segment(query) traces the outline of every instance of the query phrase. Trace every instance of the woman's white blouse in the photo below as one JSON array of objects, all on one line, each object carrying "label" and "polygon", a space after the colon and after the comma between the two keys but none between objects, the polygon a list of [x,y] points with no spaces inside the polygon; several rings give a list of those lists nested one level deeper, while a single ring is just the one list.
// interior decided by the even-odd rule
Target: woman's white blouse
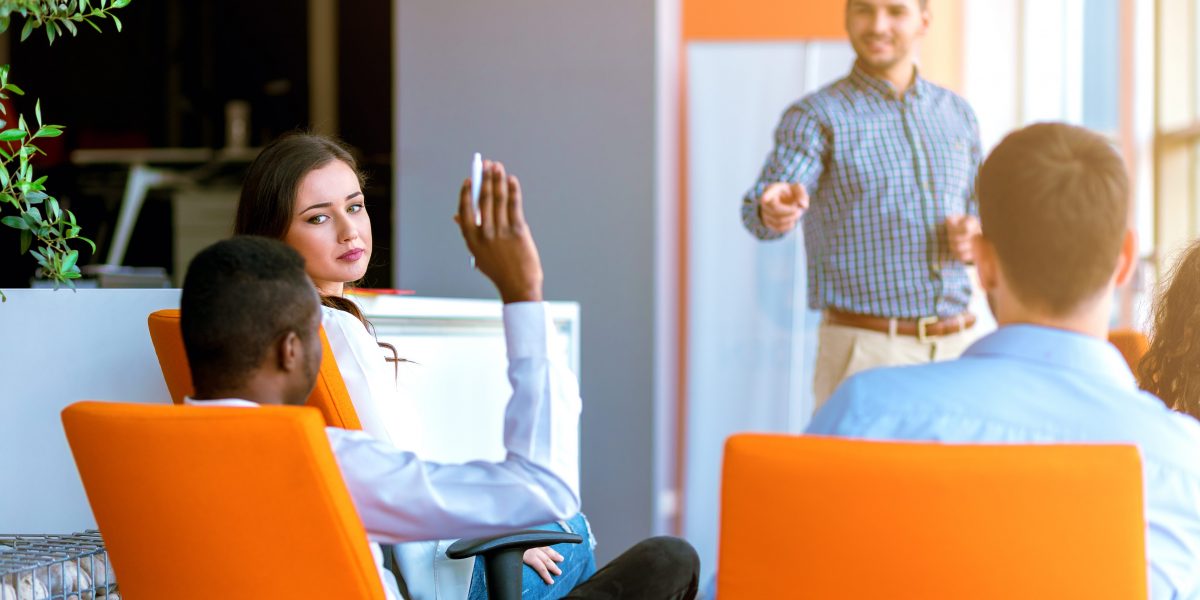
[{"label": "woman's white blouse", "polygon": [[339,369],[363,430],[376,439],[390,443],[400,449],[419,452],[422,447],[417,412],[412,398],[402,393],[396,374],[395,364],[386,360],[392,354],[380,346],[364,324],[351,314],[334,308],[322,307],[322,323]]}]

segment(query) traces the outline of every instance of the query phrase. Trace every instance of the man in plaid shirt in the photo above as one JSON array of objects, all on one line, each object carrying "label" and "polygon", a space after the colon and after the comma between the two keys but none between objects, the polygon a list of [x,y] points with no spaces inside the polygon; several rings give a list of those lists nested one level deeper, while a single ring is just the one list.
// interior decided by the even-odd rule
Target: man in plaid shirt
[{"label": "man in plaid shirt", "polygon": [[784,238],[807,212],[804,223],[810,307],[823,310],[814,389],[818,409],[847,376],[870,367],[929,362],[957,357],[977,336],[974,317],[967,309],[972,290],[966,266],[972,261],[970,239],[979,229],[973,183],[982,157],[976,117],[964,99],[920,77],[915,66],[915,42],[923,36],[931,20],[926,0],[848,0],[845,25],[858,59],[848,76],[796,102],[785,112],[775,134],[775,145],[755,186],[746,194],[742,207],[743,224],[760,240]]}]

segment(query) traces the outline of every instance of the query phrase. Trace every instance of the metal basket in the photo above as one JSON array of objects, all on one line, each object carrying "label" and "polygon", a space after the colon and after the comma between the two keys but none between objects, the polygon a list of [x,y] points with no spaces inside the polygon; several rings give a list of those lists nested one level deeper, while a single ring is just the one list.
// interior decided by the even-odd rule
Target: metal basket
[{"label": "metal basket", "polygon": [[98,531],[90,531],[68,535],[0,535],[0,600],[119,600],[120,596],[104,544]]}]

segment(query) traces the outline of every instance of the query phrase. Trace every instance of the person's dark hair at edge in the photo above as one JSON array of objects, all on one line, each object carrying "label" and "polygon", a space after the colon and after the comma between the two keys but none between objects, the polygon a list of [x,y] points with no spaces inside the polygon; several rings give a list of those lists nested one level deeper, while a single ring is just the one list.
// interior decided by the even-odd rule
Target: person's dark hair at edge
[{"label": "person's dark hair at edge", "polygon": [[1129,223],[1129,185],[1124,163],[1108,140],[1083,128],[1057,123],[1036,124],[1010,134],[991,153],[980,168],[977,184],[981,225],[984,236],[994,246],[1005,278],[1023,302],[1052,316],[1063,317],[1098,294],[1113,274]]},{"label": "person's dark hair at edge", "polygon": [[[309,172],[323,167],[334,160],[341,160],[358,176],[360,186],[365,185],[365,178],[359,170],[354,156],[346,146],[336,139],[318,134],[296,132],[284,135],[268,144],[250,165],[242,186],[234,229],[235,235],[254,235],[283,240],[293,218],[297,193],[302,180]],[[343,298],[321,296],[321,304],[347,312],[369,326],[368,322],[354,303]]]},{"label": "person's dark hair at edge", "polygon": [[1153,310],[1153,324],[1150,334],[1151,346],[1138,365],[1139,386],[1163,400],[1170,408],[1200,418],[1200,240],[1189,246],[1176,262],[1159,290]]},{"label": "person's dark hair at edge", "polygon": [[279,241],[253,236],[238,236],[210,246],[195,256],[189,265],[183,286],[181,302],[181,324],[183,341],[193,377],[197,397],[213,398],[244,383],[249,374],[258,367],[274,343],[289,332],[295,332],[304,342],[316,333],[319,320],[315,290],[304,269],[304,261],[294,249]]}]

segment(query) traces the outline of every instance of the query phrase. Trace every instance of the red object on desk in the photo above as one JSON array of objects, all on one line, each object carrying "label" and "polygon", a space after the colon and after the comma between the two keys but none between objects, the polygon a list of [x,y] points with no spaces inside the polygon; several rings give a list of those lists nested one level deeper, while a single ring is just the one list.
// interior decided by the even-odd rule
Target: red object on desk
[{"label": "red object on desk", "polygon": [[376,288],[353,288],[348,292],[351,293],[361,295],[415,295],[415,291],[413,290],[392,289]]}]

